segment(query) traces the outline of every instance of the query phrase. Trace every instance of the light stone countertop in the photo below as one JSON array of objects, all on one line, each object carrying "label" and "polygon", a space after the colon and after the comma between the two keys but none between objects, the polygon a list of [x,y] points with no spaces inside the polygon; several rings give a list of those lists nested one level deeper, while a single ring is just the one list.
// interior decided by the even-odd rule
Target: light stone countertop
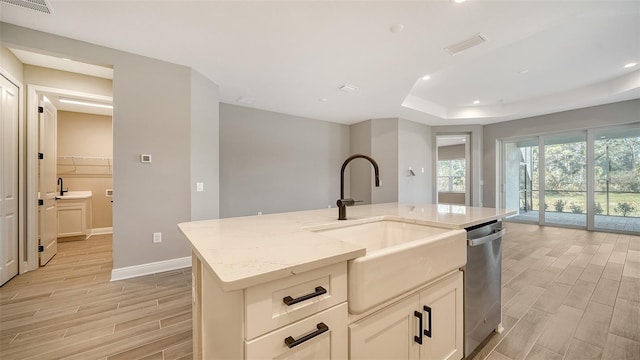
[{"label": "light stone countertop", "polygon": [[57,195],[55,199],[59,200],[84,199],[91,198],[92,196],[92,191],[65,191],[64,195],[63,196]]},{"label": "light stone countertop", "polygon": [[366,251],[363,247],[334,239],[311,231],[355,224],[386,218],[451,229],[460,229],[513,215],[515,211],[500,209],[469,207],[456,205],[412,204],[388,203],[347,207],[347,221],[337,221],[337,208],[304,211],[265,215],[187,222],[178,224],[179,229],[189,242],[193,250],[204,264],[217,278],[222,289],[226,291],[238,290],[266,282],[271,281],[365,255]]}]

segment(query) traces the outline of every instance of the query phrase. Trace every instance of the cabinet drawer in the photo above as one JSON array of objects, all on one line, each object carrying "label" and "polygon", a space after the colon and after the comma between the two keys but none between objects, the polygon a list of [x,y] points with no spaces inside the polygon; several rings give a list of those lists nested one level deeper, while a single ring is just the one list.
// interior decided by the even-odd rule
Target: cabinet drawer
[{"label": "cabinet drawer", "polygon": [[[245,299],[246,303],[246,338],[251,339],[272,330],[286,325],[338,304],[347,300],[347,272],[346,261],[330,266],[306,272],[246,289]],[[285,304],[285,297],[290,304]]]},{"label": "cabinet drawer", "polygon": [[344,303],[337,306],[252,340],[245,342],[245,360],[263,359],[346,359],[348,355],[347,325],[348,311],[348,304]]}]

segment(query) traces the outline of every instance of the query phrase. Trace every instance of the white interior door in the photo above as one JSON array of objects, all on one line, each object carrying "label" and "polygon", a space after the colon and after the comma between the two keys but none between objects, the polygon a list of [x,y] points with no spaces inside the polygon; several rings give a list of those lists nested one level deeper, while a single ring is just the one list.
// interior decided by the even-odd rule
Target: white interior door
[{"label": "white interior door", "polygon": [[44,266],[57,252],[57,217],[56,198],[57,190],[56,153],[57,109],[48,101],[44,101],[42,96],[40,96],[40,106],[42,110],[39,115],[39,129],[38,133],[39,153],[43,154],[42,159],[38,160],[39,167],[38,171],[39,187],[39,199],[42,205],[39,206],[39,240],[40,266]]},{"label": "white interior door", "polygon": [[2,140],[0,148],[1,171],[0,180],[0,286],[18,274],[19,262],[18,203],[18,183],[19,129],[19,107],[18,87],[0,75],[0,136]]}]

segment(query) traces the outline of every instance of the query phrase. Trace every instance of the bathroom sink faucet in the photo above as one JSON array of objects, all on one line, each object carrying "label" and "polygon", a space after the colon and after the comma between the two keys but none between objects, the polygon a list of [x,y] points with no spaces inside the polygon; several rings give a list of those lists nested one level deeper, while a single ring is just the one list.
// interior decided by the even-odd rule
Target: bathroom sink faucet
[{"label": "bathroom sink faucet", "polygon": [[64,190],[63,184],[63,180],[60,176],[57,181],[57,183],[60,187],[60,196],[63,196],[66,191],[67,193],[67,190]]},{"label": "bathroom sink faucet", "polygon": [[359,154],[355,154],[347,158],[344,162],[341,169],[340,186],[340,199],[337,200],[337,204],[339,212],[338,220],[346,220],[346,207],[354,205],[356,201],[352,198],[345,199],[344,194],[344,175],[345,169],[349,162],[357,158],[363,158],[369,161],[373,165],[375,174],[375,186],[378,187],[380,186],[379,173],[379,169],[376,161],[372,158],[366,155]]}]

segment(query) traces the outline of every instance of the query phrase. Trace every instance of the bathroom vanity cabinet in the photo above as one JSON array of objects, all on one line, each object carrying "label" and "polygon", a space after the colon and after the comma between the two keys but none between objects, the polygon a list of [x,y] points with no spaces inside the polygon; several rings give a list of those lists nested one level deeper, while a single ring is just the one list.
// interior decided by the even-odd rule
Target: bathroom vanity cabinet
[{"label": "bathroom vanity cabinet", "polygon": [[91,191],[79,191],[75,192],[71,192],[56,198],[58,230],[57,236],[60,241],[81,240],[85,240],[90,236],[92,227],[91,222],[91,216],[92,212],[91,203],[92,196]]}]

